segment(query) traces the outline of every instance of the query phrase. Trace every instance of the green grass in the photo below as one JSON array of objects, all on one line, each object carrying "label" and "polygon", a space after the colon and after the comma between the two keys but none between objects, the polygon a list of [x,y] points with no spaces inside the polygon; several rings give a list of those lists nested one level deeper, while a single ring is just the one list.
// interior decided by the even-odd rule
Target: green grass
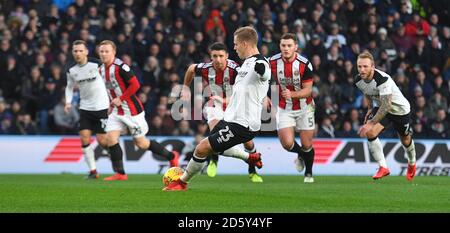
[{"label": "green grass", "polygon": [[404,177],[387,177],[382,180],[374,181],[369,177],[361,176],[317,176],[315,184],[304,184],[301,176],[264,176],[264,183],[259,184],[251,183],[246,176],[228,176],[220,175],[212,179],[204,175],[198,176],[191,183],[187,192],[161,192],[162,184],[161,175],[129,175],[129,180],[108,182],[101,180],[85,181],[82,175],[0,175],[0,212],[5,213],[59,212],[68,213],[100,212],[115,213],[124,212],[145,213],[166,212],[170,213],[181,212],[200,212],[239,213],[243,212],[258,213],[293,213],[320,212],[324,213],[361,212],[403,213],[412,212],[428,213],[433,212],[450,212],[450,177],[416,177],[414,182],[407,182]]}]

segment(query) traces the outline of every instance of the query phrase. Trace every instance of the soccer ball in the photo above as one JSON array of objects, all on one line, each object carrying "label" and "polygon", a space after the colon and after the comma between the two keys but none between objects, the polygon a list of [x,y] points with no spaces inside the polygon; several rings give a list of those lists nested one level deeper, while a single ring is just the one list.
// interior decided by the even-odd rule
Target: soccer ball
[{"label": "soccer ball", "polygon": [[184,172],[184,170],[182,168],[178,167],[170,167],[165,173],[163,177],[163,183],[166,187],[167,186],[172,182],[179,179],[182,175]]}]

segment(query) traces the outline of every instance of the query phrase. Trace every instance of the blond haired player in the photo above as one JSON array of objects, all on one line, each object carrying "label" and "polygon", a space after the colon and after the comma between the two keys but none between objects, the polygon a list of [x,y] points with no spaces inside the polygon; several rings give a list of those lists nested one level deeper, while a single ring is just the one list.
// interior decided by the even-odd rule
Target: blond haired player
[{"label": "blond haired player", "polygon": [[[403,95],[391,77],[386,73],[375,68],[373,55],[368,52],[362,52],[357,59],[357,65],[358,73],[355,79],[355,84],[363,93],[369,101],[369,108],[365,118],[364,124],[360,129],[358,133],[361,137],[367,137],[369,150],[372,155],[379,164],[379,168],[377,172],[372,178],[379,179],[389,175],[390,173],[386,163],[381,143],[378,136],[382,131],[391,124],[397,132],[401,142],[406,152],[408,163],[408,167],[406,175],[407,180],[410,181],[414,178],[416,170],[416,155],[414,143],[410,126],[410,105],[407,99]],[[376,105],[376,107],[373,106],[373,101]]]}]

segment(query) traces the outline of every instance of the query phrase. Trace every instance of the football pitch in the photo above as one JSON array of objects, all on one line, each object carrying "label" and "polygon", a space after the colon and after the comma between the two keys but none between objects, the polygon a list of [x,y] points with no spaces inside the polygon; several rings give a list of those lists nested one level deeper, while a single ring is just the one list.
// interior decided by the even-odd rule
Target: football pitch
[{"label": "football pitch", "polygon": [[246,175],[219,175],[213,178],[203,175],[195,177],[187,192],[162,192],[161,175],[129,175],[129,181],[84,180],[82,175],[62,174],[58,175],[0,175],[0,213],[7,213],[197,213],[358,213],[362,212],[377,213],[428,213],[433,212],[450,213],[450,177],[416,177],[413,182],[407,182],[404,177],[394,176],[375,181],[365,176],[316,176],[314,184],[304,184],[302,176],[264,176],[264,183],[251,183]]}]

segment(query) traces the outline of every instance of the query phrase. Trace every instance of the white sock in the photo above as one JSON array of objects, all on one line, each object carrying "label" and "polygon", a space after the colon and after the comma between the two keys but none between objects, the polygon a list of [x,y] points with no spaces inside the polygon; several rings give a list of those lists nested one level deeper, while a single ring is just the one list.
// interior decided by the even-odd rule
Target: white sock
[{"label": "white sock", "polygon": [[89,146],[82,148],[85,160],[90,170],[91,171],[96,169],[96,167],[95,156],[94,151],[90,145]]},{"label": "white sock", "polygon": [[413,140],[411,140],[411,144],[407,147],[403,146],[404,150],[405,149],[408,161],[409,164],[411,165],[415,164],[416,160],[416,156],[415,145]]},{"label": "white sock", "polygon": [[249,154],[250,153],[246,152],[237,146],[235,146],[233,147],[228,149],[223,152],[222,155],[229,157],[238,158],[243,160],[246,161],[248,160]]},{"label": "white sock", "polygon": [[383,151],[381,142],[380,141],[378,137],[374,140],[370,141],[368,141],[368,147],[370,152],[379,165],[380,166],[387,168],[387,166]]},{"label": "white sock", "polygon": [[189,162],[184,173],[183,174],[180,178],[180,180],[186,183],[187,183],[198,173],[202,170],[205,164],[206,159],[205,158],[201,158],[197,157],[194,153],[193,157]]}]

